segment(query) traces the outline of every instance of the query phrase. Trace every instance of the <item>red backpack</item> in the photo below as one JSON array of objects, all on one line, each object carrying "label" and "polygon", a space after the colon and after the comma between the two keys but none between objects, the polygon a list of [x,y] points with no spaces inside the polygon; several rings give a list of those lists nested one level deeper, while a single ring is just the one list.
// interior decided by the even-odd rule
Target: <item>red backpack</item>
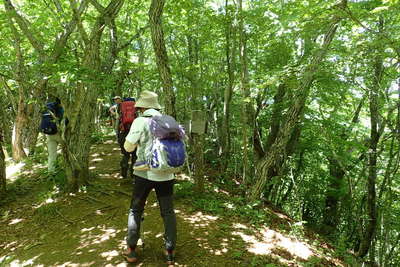
[{"label": "red backpack", "polygon": [[136,113],[135,102],[133,101],[125,101],[121,103],[120,104],[120,126],[119,124],[120,130],[123,132],[128,132],[132,123],[136,117]]}]

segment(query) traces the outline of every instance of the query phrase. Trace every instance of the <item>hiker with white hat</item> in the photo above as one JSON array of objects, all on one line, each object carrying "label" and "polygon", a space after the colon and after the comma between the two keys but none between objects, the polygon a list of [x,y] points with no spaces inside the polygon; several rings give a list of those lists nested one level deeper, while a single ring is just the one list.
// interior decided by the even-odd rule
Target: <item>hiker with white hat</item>
[{"label": "hiker with white hat", "polygon": [[[161,215],[164,223],[165,254],[168,265],[174,265],[174,251],[176,247],[176,237],[177,233],[176,224],[176,217],[173,205],[173,197],[174,173],[169,173],[155,172],[151,170],[139,170],[135,168],[134,172],[135,182],[135,186],[128,217],[127,251],[123,253],[127,261],[131,263],[137,262],[138,258],[136,250],[137,243],[140,237],[140,227],[146,201],[150,191],[154,188],[156,193]],[[133,151],[136,147],[137,161],[146,161],[146,153],[152,147],[153,138],[150,132],[149,120],[154,116],[161,116],[160,111],[161,107],[158,101],[158,94],[148,91],[143,91],[136,103],[135,107],[141,112],[141,116],[135,119],[126,138],[124,146],[127,152]]]}]

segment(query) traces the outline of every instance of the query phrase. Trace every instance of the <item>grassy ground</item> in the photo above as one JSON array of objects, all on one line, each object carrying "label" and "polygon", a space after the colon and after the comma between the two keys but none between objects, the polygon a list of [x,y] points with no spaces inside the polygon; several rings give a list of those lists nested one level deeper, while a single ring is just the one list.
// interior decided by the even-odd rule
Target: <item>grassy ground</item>
[{"label": "grassy ground", "polygon": [[[0,207],[0,266],[129,266],[120,255],[125,246],[127,216],[132,188],[131,182],[121,179],[119,175],[119,147],[115,141],[108,139],[92,148],[90,168],[94,175],[90,186],[83,188],[79,193],[67,195],[58,193],[55,185],[62,177],[51,180],[45,176],[44,166],[37,164],[28,164],[16,181],[11,184],[11,196]],[[193,193],[190,177],[180,176],[176,185],[176,207],[178,225],[177,266],[347,266],[336,255],[333,249],[312,235],[296,233],[301,227],[283,214],[267,209],[263,215],[267,219],[264,223],[250,224],[250,219],[243,215],[246,210],[226,201],[233,197],[226,192],[211,189],[208,194],[200,196]],[[165,266],[163,253],[163,226],[154,192],[152,192],[146,205],[143,232],[144,245],[140,246],[139,254],[140,260],[137,266]]]}]

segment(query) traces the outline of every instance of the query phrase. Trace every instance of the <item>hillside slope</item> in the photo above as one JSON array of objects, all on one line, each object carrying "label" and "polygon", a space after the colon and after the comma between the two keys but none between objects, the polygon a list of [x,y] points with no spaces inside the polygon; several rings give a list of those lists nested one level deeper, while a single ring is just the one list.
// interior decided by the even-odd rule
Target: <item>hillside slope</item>
[{"label": "hillside slope", "polygon": [[[35,174],[21,174],[15,200],[1,207],[0,228],[0,266],[127,266],[120,253],[125,247],[126,222],[132,188],[132,184],[119,178],[119,148],[114,141],[109,140],[93,147],[91,155],[91,168],[95,176],[90,185],[77,194],[58,195],[55,187],[48,185],[40,174],[44,166],[35,165]],[[181,178],[176,182],[176,208],[178,224],[177,266],[346,266],[342,261],[332,256],[335,251],[326,244],[309,235],[303,241],[296,238],[296,232],[302,229],[298,224],[279,212],[268,210],[269,222],[255,227],[241,216],[235,216],[234,207],[227,205],[223,208],[216,208],[216,212],[207,212],[192,203],[201,203],[201,196],[191,194],[191,183]],[[144,242],[139,251],[140,261],[137,266],[164,266],[163,249],[163,227],[154,192],[152,192],[146,205],[145,218],[143,224]],[[210,192],[215,198],[222,197],[224,193]],[[206,198],[204,204],[213,205]]]}]

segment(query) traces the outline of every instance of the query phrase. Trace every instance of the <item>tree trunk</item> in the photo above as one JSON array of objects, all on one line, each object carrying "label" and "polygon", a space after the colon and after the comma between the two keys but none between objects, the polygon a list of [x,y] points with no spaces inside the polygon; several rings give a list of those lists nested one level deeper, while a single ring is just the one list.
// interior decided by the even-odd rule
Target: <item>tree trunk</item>
[{"label": "tree trunk", "polygon": [[27,128],[24,135],[24,146],[28,148],[29,154],[29,155],[33,155],[35,152],[39,133],[39,129],[38,125],[40,125],[41,116],[40,111],[40,105],[34,104],[28,104],[27,107],[28,120],[27,124]]},{"label": "tree trunk", "polygon": [[[17,162],[21,161],[22,159],[26,158],[26,154],[23,147],[23,130],[26,126],[26,122],[27,120],[25,110],[24,96],[20,93],[18,106],[18,110],[14,125],[13,133],[12,154],[12,158]],[[21,92],[24,89],[20,89]]]},{"label": "tree trunk", "polygon": [[26,154],[23,148],[23,135],[27,120],[26,111],[25,97],[26,93],[24,84],[26,83],[24,60],[21,48],[21,39],[19,34],[17,30],[14,25],[12,18],[8,16],[9,25],[11,30],[13,34],[14,40],[13,45],[15,50],[16,56],[16,67],[14,68],[15,74],[15,79],[18,85],[18,102],[16,115],[14,125],[12,143],[12,157],[16,162],[20,161],[26,157]]},{"label": "tree trunk", "polygon": [[330,177],[329,186],[327,194],[325,201],[325,210],[324,214],[323,223],[326,227],[326,233],[334,233],[339,220],[338,212],[339,200],[341,199],[340,192],[343,186],[343,181],[345,172],[337,160],[332,157],[328,159],[329,161],[329,165]]},{"label": "tree trunk", "polygon": [[195,187],[196,191],[200,192],[204,192],[204,185],[205,181],[204,176],[204,134],[196,133],[192,133],[193,145],[193,149],[194,157],[193,161],[194,165],[194,171],[193,175],[195,180]]},{"label": "tree trunk", "polygon": [[225,52],[226,59],[227,77],[227,84],[224,90],[223,115],[222,123],[221,128],[221,147],[222,173],[226,170],[231,150],[231,131],[230,126],[231,114],[230,110],[233,90],[234,84],[234,73],[236,50],[236,46],[235,33],[234,26],[232,26],[233,16],[230,11],[230,7],[228,4],[228,0],[225,0],[225,14],[226,24],[225,35],[226,39]]},{"label": "tree trunk", "polygon": [[97,97],[99,93],[98,89],[101,83],[98,80],[101,72],[100,43],[103,31],[105,27],[106,21],[110,21],[116,17],[125,0],[112,0],[109,4],[98,16],[86,44],[85,51],[85,57],[82,63],[82,68],[88,70],[86,79],[82,79],[83,82],[78,84],[76,90],[71,91],[72,97],[72,101],[68,104],[65,115],[69,119],[69,123],[62,132],[63,143],[62,144],[64,159],[65,157],[68,186],[69,191],[74,191],[78,190],[80,186],[86,184],[89,178],[89,157],[91,142],[91,137],[94,127],[94,115],[96,111]]},{"label": "tree trunk", "polygon": [[[377,54],[374,64],[374,74],[372,86],[370,92],[369,99],[370,119],[371,127],[369,151],[368,185],[367,206],[367,211],[368,219],[361,240],[360,247],[357,253],[358,257],[363,257],[368,253],[375,236],[377,221],[376,192],[377,166],[377,146],[380,138],[378,130],[379,112],[379,108],[378,99],[380,91],[380,83],[383,72],[383,60],[381,56]],[[380,17],[379,26],[381,31],[383,27],[383,21]]]},{"label": "tree trunk", "polygon": [[[200,71],[198,66],[199,62],[199,50],[197,38],[189,34],[187,37],[189,68],[188,78],[191,86],[190,95],[191,125],[201,123],[207,119],[204,110],[204,105],[202,104],[201,83],[200,77],[199,75]],[[203,193],[205,180],[204,175],[204,132],[195,132],[191,132],[193,151],[193,167],[194,171],[193,174],[195,181],[195,190]],[[189,17],[188,25],[192,25],[192,22]]]},{"label": "tree trunk", "polygon": [[78,190],[83,185],[87,184],[89,177],[89,164],[90,140],[94,124],[93,125],[94,117],[91,115],[95,112],[96,102],[93,98],[93,88],[89,88],[85,89],[83,84],[78,84],[77,91],[81,93],[80,98],[76,97],[75,104],[77,108],[67,107],[71,112],[66,112],[69,122],[62,136],[63,138],[62,148],[65,162],[67,181],[68,182],[67,189],[73,192]]},{"label": "tree trunk", "polygon": [[151,36],[154,50],[156,58],[157,65],[160,77],[163,85],[164,93],[163,97],[165,106],[165,112],[169,115],[176,117],[175,99],[175,95],[173,89],[173,83],[169,64],[168,60],[168,56],[165,44],[161,18],[162,18],[163,9],[165,4],[165,0],[152,0],[149,12],[149,19],[151,32]]},{"label": "tree trunk", "polygon": [[243,134],[242,136],[243,158],[243,171],[242,175],[244,184],[250,182],[254,174],[252,170],[251,158],[248,151],[253,151],[253,144],[249,142],[255,126],[254,123],[254,114],[255,112],[253,106],[252,99],[250,95],[249,73],[248,69],[247,46],[247,39],[246,32],[244,26],[244,15],[242,3],[242,0],[239,0],[238,4],[239,10],[239,17],[240,39],[240,48],[241,76],[241,85],[243,98],[242,105],[242,130]]},{"label": "tree trunk", "polygon": [[[347,166],[338,159],[336,155],[345,153],[353,148],[342,147],[342,150],[335,153],[328,158],[329,163],[330,179],[325,200],[325,209],[323,217],[323,223],[326,227],[325,231],[327,234],[334,233],[339,222],[340,215],[339,212],[339,206],[341,199],[342,201],[343,194],[341,193],[344,186],[344,179],[346,172]],[[341,135],[343,144],[347,141],[349,137],[353,127],[357,122],[359,120],[359,116],[364,103],[364,98],[362,98],[356,110],[352,119],[350,127],[344,130],[344,131]]]},{"label": "tree trunk", "polygon": [[6,172],[5,155],[3,151],[3,143],[4,141],[2,129],[0,127],[0,199],[4,198],[4,197],[6,193]]},{"label": "tree trunk", "polygon": [[[281,162],[285,162],[286,158],[285,151],[294,129],[299,122],[299,120],[302,116],[305,104],[309,94],[310,88],[320,64],[325,56],[329,48],[329,46],[335,34],[341,18],[334,16],[327,33],[326,33],[322,47],[317,51],[310,64],[305,70],[300,85],[297,89],[293,98],[295,103],[289,108],[287,118],[283,126],[281,127],[277,137],[271,148],[258,164],[256,172],[258,179],[252,189],[250,196],[252,200],[258,199],[268,180],[272,178],[268,175],[272,168],[276,166],[281,166]],[[274,170],[274,172],[279,173],[279,170]]]}]

